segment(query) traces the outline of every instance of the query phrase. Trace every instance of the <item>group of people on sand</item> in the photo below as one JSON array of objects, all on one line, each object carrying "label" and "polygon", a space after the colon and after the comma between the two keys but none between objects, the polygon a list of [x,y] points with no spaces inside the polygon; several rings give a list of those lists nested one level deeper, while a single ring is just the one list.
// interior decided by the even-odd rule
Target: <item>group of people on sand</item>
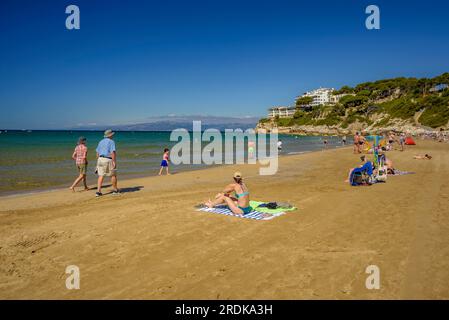
[{"label": "group of people on sand", "polygon": [[[389,133],[384,134],[384,139],[387,139],[387,143],[385,147],[385,151],[389,151],[394,149],[394,143],[398,144],[400,148],[399,151],[404,151],[404,148],[407,136],[405,133],[401,133],[397,134],[393,132],[389,132]],[[354,148],[353,150],[354,154],[359,154],[363,152],[363,149],[366,142],[367,142],[365,137],[360,133],[362,132],[356,132],[354,136]]]},{"label": "group of people on sand", "polygon": [[[96,150],[97,161],[95,173],[98,175],[96,197],[99,197],[103,195],[102,188],[104,177],[110,177],[113,189],[112,194],[115,195],[120,194],[117,184],[117,158],[116,147],[114,137],[115,132],[111,130],[105,130],[103,138],[98,144]],[[84,186],[84,190],[90,190],[87,184],[88,150],[86,145],[87,139],[84,137],[80,137],[72,155],[72,158],[75,162],[78,172],[78,176],[70,187],[71,191],[75,192],[75,187],[82,181]],[[164,167],[168,176],[169,174],[169,149],[165,148],[159,174],[161,175]]]},{"label": "group of people on sand", "polygon": [[[105,176],[111,177],[113,189],[112,195],[121,193],[117,186],[117,158],[115,142],[113,138],[115,133],[111,130],[105,130],[103,139],[98,144],[96,149],[97,163],[95,172],[98,176],[98,182],[96,196],[102,196],[102,185]],[[210,200],[205,203],[206,206],[211,207],[223,204],[228,205],[231,211],[237,214],[243,215],[251,212],[254,209],[250,206],[249,193],[248,189],[243,180],[243,175],[239,172],[235,172],[233,178],[234,182],[226,186],[222,192],[217,194],[214,200]],[[84,137],[80,137],[72,155],[72,158],[75,162],[79,175],[70,187],[71,191],[75,192],[75,187],[82,181],[84,185],[84,190],[90,190],[87,184],[88,150],[86,145],[87,139]],[[169,149],[165,147],[159,171],[160,176],[165,168],[166,174],[170,176],[169,169]]]},{"label": "group of people on sand", "polygon": [[[119,194],[120,192],[117,186],[117,179],[116,146],[113,138],[115,133],[111,130],[105,130],[103,139],[98,144],[96,149],[97,161],[95,173],[98,175],[98,180],[96,196],[102,196],[102,185],[105,176],[110,177],[113,189],[112,194]],[[243,215],[250,213],[253,209],[250,205],[250,194],[248,188],[244,182],[241,172],[235,172],[233,176],[233,182],[227,185],[221,192],[217,194],[213,200],[210,199],[203,204],[210,208],[220,205],[227,205],[234,214]],[[76,186],[82,181],[84,185],[84,190],[89,190],[87,183],[87,173],[88,159],[87,161],[88,150],[85,137],[80,137],[73,153],[72,157],[75,162],[79,175],[70,188],[74,192]],[[348,183],[352,173],[355,169],[361,169],[366,171],[368,175],[373,175],[376,169],[373,163],[367,159],[366,154],[360,157],[361,163],[358,167],[350,168],[347,181]],[[354,153],[362,153],[362,147],[366,141],[358,131],[354,137]],[[169,149],[165,147],[159,173],[160,176],[165,168],[167,176],[169,173]],[[392,160],[386,157],[385,150],[381,150],[379,154],[389,173],[395,174]],[[433,159],[429,154],[423,155],[415,155],[413,159],[428,160]],[[388,144],[394,143],[394,136],[388,135]],[[282,150],[282,141],[277,147]],[[343,142],[346,143],[346,138]]]},{"label": "group of people on sand", "polygon": [[[360,157],[361,163],[359,166],[349,169],[349,173],[347,178],[344,182],[349,182],[352,174],[355,169],[359,169],[362,171],[364,171],[370,176],[376,175],[378,168],[375,167],[374,163],[368,160],[366,155],[364,155]],[[385,153],[379,153],[379,158],[385,166],[387,171],[387,174],[394,175],[395,173],[395,169],[393,163],[393,162],[389,157],[387,158]]]},{"label": "group of people on sand", "polygon": [[[221,192],[217,194],[213,200],[210,199],[203,204],[210,208],[221,205],[226,205],[235,214],[240,215],[244,215],[251,212],[253,209],[250,205],[250,194],[248,188],[244,182],[242,174],[239,172],[235,172],[233,176],[233,183],[227,185]],[[366,155],[360,157],[361,163],[359,166],[350,169],[347,180],[344,182],[349,182],[352,172],[356,169],[360,169],[366,172],[370,177],[376,175],[378,168],[376,168],[373,162],[369,161]],[[380,160],[385,165],[388,174],[395,174],[395,169],[392,160],[386,155],[385,150],[380,150],[378,155]],[[429,160],[433,158],[430,155],[427,154],[423,155],[415,155],[413,159]],[[357,140],[359,143],[365,141],[364,138]],[[360,133],[355,134],[360,138]]]},{"label": "group of people on sand", "polygon": [[[396,171],[394,167],[393,162],[386,154],[386,151],[394,150],[393,145],[396,141],[400,146],[400,151],[404,151],[404,147],[407,136],[405,133],[401,133],[397,136],[394,132],[390,132],[383,137],[387,140],[387,144],[381,147],[377,147],[376,151],[377,151],[379,162],[385,167],[387,175],[394,175]],[[352,174],[356,169],[365,172],[369,176],[375,176],[378,172],[379,168],[375,167],[374,163],[366,159],[368,158],[364,155],[360,157],[361,163],[359,166],[349,169],[348,179],[344,182],[349,182]],[[354,153],[362,153],[362,146],[366,143],[366,139],[357,131],[354,137]],[[418,154],[413,157],[414,159],[421,160],[431,160],[432,156],[428,154]],[[366,151],[368,153],[372,153],[375,151],[373,149]]]}]

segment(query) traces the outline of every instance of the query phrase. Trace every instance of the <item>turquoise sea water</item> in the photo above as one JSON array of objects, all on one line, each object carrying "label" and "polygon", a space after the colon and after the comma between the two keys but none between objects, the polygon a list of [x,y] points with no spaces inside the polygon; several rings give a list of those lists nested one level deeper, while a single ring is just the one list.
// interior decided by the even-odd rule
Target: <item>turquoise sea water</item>
[{"label": "turquoise sea water", "polygon": [[[85,136],[87,140],[87,146],[89,150],[88,183],[95,184],[96,177],[94,173],[96,160],[95,150],[98,142],[102,139],[102,132],[58,131],[10,131],[0,133],[0,194],[7,194],[26,191],[39,190],[65,186],[69,186],[78,174],[71,156],[79,136]],[[117,132],[114,139],[117,147],[117,158],[119,178],[142,176],[149,176],[157,174],[162,156],[164,147],[170,148],[177,143],[170,141],[170,132]],[[323,149],[322,137],[297,137],[284,135],[279,137],[283,143],[283,149],[281,154],[297,153]],[[179,165],[170,167],[173,172],[196,169],[204,165]],[[327,137],[331,148],[340,146],[340,137]]]}]

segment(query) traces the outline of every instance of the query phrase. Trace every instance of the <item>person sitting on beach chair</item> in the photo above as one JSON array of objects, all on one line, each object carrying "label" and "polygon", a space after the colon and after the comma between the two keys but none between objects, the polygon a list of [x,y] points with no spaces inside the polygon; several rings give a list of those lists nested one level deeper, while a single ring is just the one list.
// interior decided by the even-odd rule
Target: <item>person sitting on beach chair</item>
[{"label": "person sitting on beach chair", "polygon": [[358,167],[350,169],[349,173],[348,178],[345,182],[349,182],[352,186],[359,185],[372,184],[373,180],[374,168],[373,164],[371,161],[367,161],[366,156],[359,157],[361,158],[362,164]]},{"label": "person sitting on beach chair", "polygon": [[[217,194],[214,201],[208,200],[205,204],[207,207],[212,208],[218,205],[227,205],[232,212],[236,214],[243,215],[247,214],[253,211],[253,208],[249,204],[250,202],[248,189],[243,181],[242,173],[238,172],[235,172],[233,178],[235,182],[226,186],[222,193]],[[230,196],[234,192],[235,197]]]}]

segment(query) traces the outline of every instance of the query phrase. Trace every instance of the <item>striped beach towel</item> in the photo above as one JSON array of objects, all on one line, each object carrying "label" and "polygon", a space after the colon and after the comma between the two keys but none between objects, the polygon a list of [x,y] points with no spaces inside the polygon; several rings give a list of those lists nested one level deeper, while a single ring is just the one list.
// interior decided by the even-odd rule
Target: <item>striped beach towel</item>
[{"label": "striped beach towel", "polygon": [[233,216],[241,218],[257,220],[270,220],[274,218],[282,215],[286,213],[285,212],[281,212],[273,214],[270,214],[257,211],[253,211],[245,215],[239,215],[235,214],[226,206],[217,206],[219,207],[212,208],[202,207],[204,208],[200,208],[196,211],[201,211],[218,214]]}]

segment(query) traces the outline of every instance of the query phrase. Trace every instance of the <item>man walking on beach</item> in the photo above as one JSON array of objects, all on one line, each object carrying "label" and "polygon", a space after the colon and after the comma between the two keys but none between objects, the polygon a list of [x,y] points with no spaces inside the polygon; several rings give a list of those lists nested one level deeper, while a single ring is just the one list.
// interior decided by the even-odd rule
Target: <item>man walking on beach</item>
[{"label": "man walking on beach", "polygon": [[106,130],[104,133],[104,138],[99,143],[96,150],[97,154],[97,165],[98,183],[96,195],[97,197],[102,196],[102,184],[105,176],[110,176],[112,185],[114,190],[113,190],[112,194],[119,194],[119,191],[117,187],[116,166],[116,150],[115,143],[113,140],[114,131],[110,130]]}]

